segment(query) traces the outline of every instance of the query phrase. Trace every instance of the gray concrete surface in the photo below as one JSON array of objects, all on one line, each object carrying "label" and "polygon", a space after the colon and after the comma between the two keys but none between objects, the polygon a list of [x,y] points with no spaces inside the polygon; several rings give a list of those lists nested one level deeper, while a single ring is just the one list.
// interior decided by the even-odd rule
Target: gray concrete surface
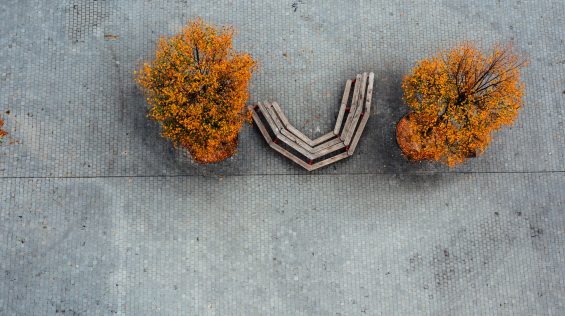
[{"label": "gray concrete surface", "polygon": [[[1,0],[0,5],[0,109],[11,139],[0,146],[0,315],[400,315],[565,315],[565,135],[563,129],[565,106],[565,3],[561,1],[235,1],[69,0],[63,1]],[[344,81],[360,71],[375,71],[374,111],[354,157],[309,174],[269,149],[253,126],[243,127],[238,155],[218,165],[198,166],[160,137],[158,125],[146,119],[147,106],[131,78],[140,61],[150,58],[159,35],[176,33],[187,19],[197,16],[214,23],[235,25],[239,32],[234,46],[251,53],[261,64],[253,78],[250,101],[277,100],[298,128],[316,137],[330,128],[336,114]],[[452,169],[428,163],[410,164],[403,160],[394,140],[394,124],[407,111],[401,100],[400,80],[417,59],[464,40],[473,40],[486,47],[497,41],[511,41],[531,59],[524,73],[526,104],[515,127],[499,132],[484,156]]]}]

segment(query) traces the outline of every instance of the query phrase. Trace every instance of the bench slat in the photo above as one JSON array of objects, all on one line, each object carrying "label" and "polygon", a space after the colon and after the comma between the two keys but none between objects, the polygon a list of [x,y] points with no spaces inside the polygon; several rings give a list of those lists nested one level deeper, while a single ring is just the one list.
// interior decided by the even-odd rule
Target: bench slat
[{"label": "bench slat", "polygon": [[269,102],[263,102],[264,106],[269,113],[273,121],[279,130],[279,131],[283,132],[281,131],[285,128],[278,116],[275,112],[272,106]]},{"label": "bench slat", "polygon": [[374,77],[374,73],[371,72],[369,75],[369,79],[367,91],[367,95],[365,103],[365,113],[362,119],[358,129],[354,136],[348,151],[349,156],[353,155],[355,149],[358,143],[366,125],[370,115],[371,109],[371,105],[373,89]]},{"label": "bench slat", "polygon": [[273,120],[269,112],[265,106],[260,102],[258,102],[259,109],[260,109],[267,122],[267,126],[268,124],[269,126],[274,133],[276,135],[280,134],[280,132]]},{"label": "bench slat", "polygon": [[335,144],[324,149],[316,153],[316,158],[319,158],[341,149],[345,147],[345,144],[342,142]]},{"label": "bench slat", "polygon": [[269,134],[265,128],[260,118],[252,106],[250,106],[248,107],[252,114],[254,120],[261,133],[269,145],[272,143],[272,140]]},{"label": "bench slat", "polygon": [[356,129],[362,112],[364,110],[364,106],[366,87],[368,77],[368,73],[364,73],[360,88],[358,100],[353,117],[347,130],[345,133],[345,137],[344,142],[347,146],[350,143],[352,136]]},{"label": "bench slat", "polygon": [[291,133],[286,129],[285,129],[280,132],[288,138],[302,147],[306,150],[313,154],[315,154],[324,149],[337,144],[339,143],[343,143],[339,138],[335,138],[319,145],[313,147],[304,142],[299,138],[295,137],[295,135]]},{"label": "bench slat", "polygon": [[314,160],[324,156],[330,154],[335,151],[341,149],[345,147],[345,144],[341,141],[321,149],[317,149],[315,153],[309,151],[298,143],[294,142],[282,134],[278,135],[280,140],[310,160]]},{"label": "bench slat", "polygon": [[273,109],[279,117],[284,126],[286,127],[291,124],[290,123],[288,119],[282,110],[277,102],[272,102],[271,104],[273,108]]},{"label": "bench slat", "polygon": [[352,83],[352,80],[347,80],[344,92],[342,99],[340,108],[337,119],[336,120],[336,124],[334,130],[334,134],[338,136],[341,129],[343,119],[348,102]]},{"label": "bench slat", "polygon": [[345,140],[345,135],[352,119],[358,102],[359,90],[361,83],[361,74],[358,74],[356,77],[355,85],[352,99],[348,115],[347,116],[343,130],[340,136],[341,140]]},{"label": "bench slat", "polygon": [[293,154],[284,149],[278,145],[274,143],[271,143],[270,146],[275,150],[292,161],[296,163],[304,168],[309,171],[313,170],[311,165],[308,164]]},{"label": "bench slat", "polygon": [[252,106],[248,107],[252,114],[254,120],[261,133],[267,142],[269,146],[281,154],[309,171],[312,170],[310,165],[305,162],[296,156],[273,142],[270,136],[260,118]]},{"label": "bench slat", "polygon": [[311,146],[313,146],[313,144],[312,140],[305,135],[294,127],[295,126],[290,125],[286,128],[290,131],[304,142]]},{"label": "bench slat", "polygon": [[281,130],[281,134],[285,135],[288,138],[295,142],[302,142],[302,144],[301,145],[306,143],[303,142],[293,134],[285,128],[286,129]]},{"label": "bench slat", "polygon": [[312,151],[314,153],[316,153],[326,148],[330,147],[339,143],[344,143],[338,138],[334,138],[319,145],[314,147]]},{"label": "bench slat", "polygon": [[313,146],[313,141],[293,126],[290,123],[280,107],[277,102],[272,102],[274,112],[276,113],[283,124],[288,131],[289,131],[302,141],[310,146]]},{"label": "bench slat", "polygon": [[280,133],[277,137],[282,141],[292,148],[300,153],[306,157],[310,160],[312,160],[316,158],[315,156],[303,147],[296,143],[291,140],[284,135]]},{"label": "bench slat", "polygon": [[[335,127],[332,131],[313,140],[292,126],[277,102],[260,102],[255,106],[248,106],[254,120],[262,135],[270,146],[276,151],[309,171],[323,167],[352,155],[358,144],[370,115],[374,78],[374,73],[357,74],[355,82],[347,79]],[[323,157],[330,157],[312,164],[311,161]],[[277,140],[282,141],[286,146],[277,145]],[[345,113],[349,104],[349,112],[345,118]],[[300,155],[293,153],[297,151]],[[262,111],[262,116],[258,114]],[[343,151],[344,147],[348,151]]]},{"label": "bench slat", "polygon": [[316,163],[311,166],[311,170],[314,170],[325,166],[345,158],[349,157],[348,153],[346,152],[344,152],[338,155],[327,159]]},{"label": "bench slat", "polygon": [[316,139],[312,141],[313,145],[311,146],[315,146],[320,144],[326,141],[335,137],[336,136],[333,132],[333,131],[328,133],[324,135],[323,135]]},{"label": "bench slat", "polygon": [[[310,146],[310,147],[314,147],[336,136],[333,132],[328,133],[314,140],[312,140],[297,129],[293,126],[290,123],[286,117],[283,113],[279,105],[274,102],[272,104],[272,110],[276,113],[271,115],[277,115],[284,127],[297,137],[303,142]],[[276,124],[275,120],[272,121]]]}]

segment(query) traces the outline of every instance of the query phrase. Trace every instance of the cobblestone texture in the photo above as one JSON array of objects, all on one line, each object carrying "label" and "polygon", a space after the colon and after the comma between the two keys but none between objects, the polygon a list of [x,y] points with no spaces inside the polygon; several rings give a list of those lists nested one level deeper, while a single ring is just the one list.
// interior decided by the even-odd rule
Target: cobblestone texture
[{"label": "cobblestone texture", "polygon": [[[520,315],[565,315],[565,135],[563,131],[565,94],[564,1],[367,1],[262,1],[4,0],[0,2],[0,111],[10,136],[0,147],[0,315],[162,315],[330,315],[497,314]],[[252,126],[243,127],[238,155],[218,165],[198,166],[160,137],[158,125],[146,119],[147,105],[132,80],[134,69],[151,56],[159,35],[177,32],[186,20],[198,16],[213,23],[234,25],[239,31],[234,46],[251,53],[261,64],[251,83],[251,101],[277,100],[296,127],[314,137],[328,131],[335,120],[345,80],[362,71],[375,71],[374,110],[354,157],[309,174],[272,151]],[[403,161],[394,139],[395,122],[407,111],[401,100],[400,80],[417,60],[464,40],[474,40],[487,47],[497,41],[511,41],[531,59],[525,73],[526,105],[514,127],[500,131],[484,155],[454,169],[426,163],[415,165]]]},{"label": "cobblestone texture", "polygon": [[220,179],[196,177],[85,179],[1,179],[0,201],[5,205],[0,215],[1,246],[0,311],[4,314],[54,314],[57,310],[72,314],[109,314],[116,312],[132,315],[178,314],[191,315],[217,314],[342,315],[488,314],[557,315],[565,312],[565,239],[563,176],[557,175],[502,174],[451,174],[430,176],[389,175],[249,176]]}]

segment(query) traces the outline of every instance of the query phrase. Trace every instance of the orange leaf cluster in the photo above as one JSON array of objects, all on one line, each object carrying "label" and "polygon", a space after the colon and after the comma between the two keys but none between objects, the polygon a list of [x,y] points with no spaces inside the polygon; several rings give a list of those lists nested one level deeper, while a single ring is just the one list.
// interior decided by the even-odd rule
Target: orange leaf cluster
[{"label": "orange leaf cluster", "polygon": [[168,38],[161,38],[158,44],[155,59],[150,63],[145,63],[137,73],[136,80],[146,93],[147,100],[151,106],[149,117],[161,123],[163,136],[171,139],[174,143],[188,149],[192,156],[197,162],[206,163],[216,162],[229,157],[235,153],[237,147],[238,135],[244,121],[250,120],[250,116],[244,104],[248,98],[248,83],[255,68],[255,62],[249,54],[235,52],[232,47],[233,29],[229,27],[216,28],[198,19],[191,22],[178,34]]},{"label": "orange leaf cluster", "polygon": [[1,128],[4,126],[4,122],[2,118],[0,118],[0,142],[1,144],[3,139],[7,134],[8,133]]},{"label": "orange leaf cluster", "polygon": [[471,43],[465,43],[460,46],[419,62],[410,74],[405,77],[402,84],[404,99],[412,111],[401,127],[405,130],[401,133],[412,145],[403,145],[413,150],[403,150],[408,159],[419,160],[430,159],[446,163],[451,166],[483,153],[491,140],[491,133],[504,125],[511,125],[517,117],[522,101],[524,86],[520,79],[520,69],[527,64],[525,60],[512,51],[511,46],[496,45],[489,54],[484,54]]}]

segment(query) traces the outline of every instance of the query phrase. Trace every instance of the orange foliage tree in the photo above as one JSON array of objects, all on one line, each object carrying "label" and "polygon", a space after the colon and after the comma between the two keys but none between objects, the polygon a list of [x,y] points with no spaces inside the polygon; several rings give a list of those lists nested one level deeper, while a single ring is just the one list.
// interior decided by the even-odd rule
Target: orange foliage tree
[{"label": "orange foliage tree", "polygon": [[150,63],[145,63],[136,74],[136,80],[144,91],[151,106],[149,117],[159,122],[162,126],[162,135],[172,140],[175,145],[179,145],[187,149],[195,161],[202,163],[218,162],[231,156],[235,153],[238,141],[238,135],[244,121],[250,120],[250,116],[244,104],[248,98],[248,83],[255,68],[255,62],[249,54],[235,52],[232,46],[234,31],[231,27],[217,28],[198,19],[188,23],[181,33],[168,38],[161,38],[158,44],[155,59]]},{"label": "orange foliage tree", "polygon": [[491,140],[491,133],[504,125],[511,125],[517,117],[518,111],[522,106],[522,100],[524,85],[520,79],[520,69],[526,65],[526,60],[515,53],[510,45],[497,45],[487,54],[482,53],[472,43],[465,43],[455,48],[442,52],[431,58],[420,61],[409,75],[404,78],[402,85],[405,100],[411,111],[397,124],[397,140],[405,156],[411,160],[436,160],[452,166],[469,158],[477,156],[485,150]]},{"label": "orange foliage tree", "polygon": [[4,125],[4,122],[2,118],[0,116],[0,143],[2,143],[3,139],[7,134],[7,132],[2,129]]}]

